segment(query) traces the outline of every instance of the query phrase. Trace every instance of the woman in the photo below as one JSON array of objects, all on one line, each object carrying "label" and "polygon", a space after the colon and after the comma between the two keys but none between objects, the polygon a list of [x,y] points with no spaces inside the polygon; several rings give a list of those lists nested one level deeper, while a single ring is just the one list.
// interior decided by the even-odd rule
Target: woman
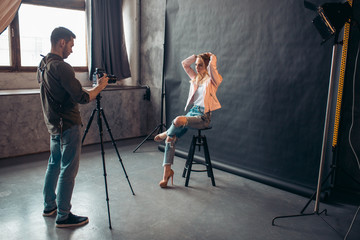
[{"label": "woman", "polygon": [[[166,139],[166,141],[163,165],[164,169],[163,179],[159,183],[160,187],[164,188],[167,187],[168,180],[172,177],[172,184],[174,172],[171,168],[173,162],[175,151],[175,145],[178,139],[179,138],[184,135],[189,127],[199,129],[208,127],[210,123],[211,112],[220,108],[221,106],[216,96],[216,92],[218,87],[222,81],[222,76],[218,73],[216,65],[217,59],[215,55],[209,52],[198,55],[193,55],[182,61],[182,65],[191,80],[189,94],[185,108],[185,112],[189,105],[194,105],[185,116],[179,116],[175,118],[168,130],[157,135],[154,139],[155,141],[159,142]],[[190,67],[195,61],[195,66],[196,72]]]}]

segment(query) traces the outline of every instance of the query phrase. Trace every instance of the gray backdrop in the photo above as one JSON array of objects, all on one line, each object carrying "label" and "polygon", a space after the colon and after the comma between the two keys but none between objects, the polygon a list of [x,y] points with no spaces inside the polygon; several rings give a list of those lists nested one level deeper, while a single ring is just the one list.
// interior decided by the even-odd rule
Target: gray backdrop
[{"label": "gray backdrop", "polygon": [[[168,127],[174,117],[185,114],[184,109],[189,88],[189,80],[181,65],[181,61],[190,55],[210,51],[218,56],[218,71],[223,77],[223,82],[219,87],[217,95],[222,105],[221,109],[213,112],[212,123],[213,129],[206,132],[212,160],[226,165],[232,168],[253,173],[276,182],[309,188],[316,187],[319,166],[331,60],[332,40],[320,46],[321,38],[312,23],[315,13],[304,8],[303,1],[295,0],[206,0],[167,0],[165,50],[166,115]],[[189,132],[177,145],[179,150],[188,151],[193,131]]]}]

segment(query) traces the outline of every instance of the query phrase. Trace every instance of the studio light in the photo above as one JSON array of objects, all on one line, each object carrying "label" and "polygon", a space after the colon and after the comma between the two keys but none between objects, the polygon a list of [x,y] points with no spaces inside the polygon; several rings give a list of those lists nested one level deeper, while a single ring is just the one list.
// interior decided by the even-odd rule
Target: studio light
[{"label": "studio light", "polygon": [[[303,209],[300,214],[275,217],[272,222],[273,226],[276,219],[294,217],[299,217],[304,216],[326,214],[327,210],[319,211],[322,183],[328,180],[329,175],[323,180],[324,167],[326,158],[329,128],[330,126],[331,110],[332,106],[336,72],[335,66],[337,57],[338,50],[337,49],[342,43],[338,41],[339,34],[346,22],[349,22],[352,17],[352,9],[349,2],[341,3],[326,3],[320,6],[316,6],[316,5],[307,1],[304,1],[305,7],[309,9],[317,12],[318,16],[313,21],[313,23],[319,32],[323,39],[323,43],[334,36],[334,39],[332,51],[332,57],[327,101],[323,135],[321,154],[318,179],[316,192],[312,196],[309,202]],[[315,202],[314,211],[311,213],[305,213],[303,212],[314,198],[315,196]]]},{"label": "studio light", "polygon": [[320,34],[323,40],[322,44],[336,34],[338,34],[344,26],[345,22],[349,22],[352,16],[352,10],[351,6],[349,2],[341,3],[326,3],[319,6],[307,1],[304,2],[305,7],[309,9],[317,12],[318,14],[312,21],[314,25]]}]

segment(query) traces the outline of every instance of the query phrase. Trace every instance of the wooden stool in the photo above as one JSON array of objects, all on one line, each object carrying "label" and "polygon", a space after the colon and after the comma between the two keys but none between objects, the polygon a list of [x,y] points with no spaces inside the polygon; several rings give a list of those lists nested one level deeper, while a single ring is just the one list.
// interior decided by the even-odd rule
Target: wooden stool
[{"label": "wooden stool", "polygon": [[[182,177],[186,177],[185,185],[187,188],[190,178],[190,173],[193,172],[207,172],[208,177],[210,177],[212,182],[212,185],[215,186],[215,181],[209,152],[207,142],[205,135],[201,135],[201,131],[203,131],[211,129],[213,127],[209,127],[202,129],[198,129],[198,135],[193,135],[192,141],[190,147],[186,163],[184,169]],[[196,146],[200,147],[199,148],[199,152],[201,150],[201,146],[203,146],[204,150],[205,159],[205,163],[194,162],[194,155]],[[206,166],[206,170],[196,170],[192,169],[192,164],[200,164]]]}]

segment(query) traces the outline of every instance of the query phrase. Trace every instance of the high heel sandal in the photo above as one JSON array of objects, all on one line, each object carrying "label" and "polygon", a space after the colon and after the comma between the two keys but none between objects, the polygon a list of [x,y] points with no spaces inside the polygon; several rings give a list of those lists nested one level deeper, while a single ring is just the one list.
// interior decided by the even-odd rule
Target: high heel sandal
[{"label": "high heel sandal", "polygon": [[160,187],[162,188],[166,188],[169,180],[170,178],[172,179],[171,182],[173,186],[173,180],[174,172],[171,168],[170,170],[170,174],[167,176],[165,176],[165,179],[167,180],[161,180],[159,184]]}]

